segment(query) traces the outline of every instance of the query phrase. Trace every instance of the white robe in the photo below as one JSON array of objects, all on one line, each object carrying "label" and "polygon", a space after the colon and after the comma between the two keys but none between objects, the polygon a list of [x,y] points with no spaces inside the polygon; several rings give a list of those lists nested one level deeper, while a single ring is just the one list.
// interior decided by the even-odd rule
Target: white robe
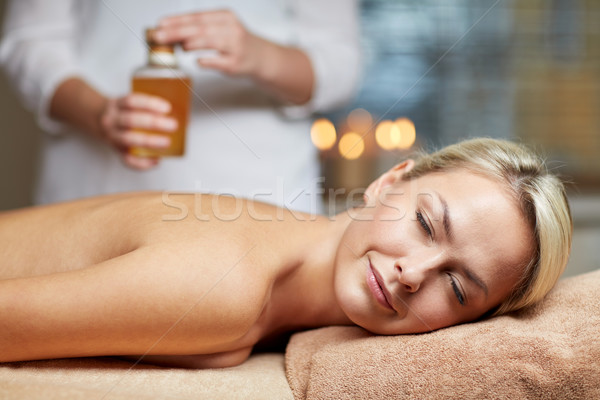
[{"label": "white robe", "polygon": [[[35,113],[42,128],[50,134],[44,136],[36,194],[36,203],[48,203],[101,194],[135,190],[163,190],[229,193],[305,211],[318,211],[320,175],[316,151],[310,143],[310,114],[315,111],[327,111],[351,99],[357,86],[359,71],[358,21],[355,0],[248,0],[216,1],[154,0],[138,1],[116,0],[15,0],[8,3],[0,59],[26,106]],[[153,26],[164,16],[189,12],[224,8],[233,10],[248,30],[271,41],[301,48],[308,54],[315,72],[316,82],[313,98],[307,105],[300,107],[281,104],[259,90],[249,79],[228,77],[196,66],[198,54],[178,52],[180,67],[193,78],[193,98],[187,136],[186,155],[181,158],[164,158],[157,168],[142,173],[126,167],[112,148],[87,135],[73,131],[48,117],[48,107],[54,91],[64,80],[74,76],[82,77],[107,96],[116,97],[129,93],[132,71],[146,62],[147,50],[143,40],[145,28]]]}]

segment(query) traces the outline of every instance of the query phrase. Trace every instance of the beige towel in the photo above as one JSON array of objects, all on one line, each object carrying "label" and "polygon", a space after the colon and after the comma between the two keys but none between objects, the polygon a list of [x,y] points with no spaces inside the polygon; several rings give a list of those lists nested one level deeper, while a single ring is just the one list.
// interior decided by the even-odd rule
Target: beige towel
[{"label": "beige towel", "polygon": [[600,399],[600,270],[561,281],[542,303],[528,310],[479,322],[452,327],[427,334],[391,336],[374,336],[357,327],[332,327],[299,333],[293,336],[286,351],[286,373],[296,399],[414,399],[418,398],[437,399]]},{"label": "beige towel", "polygon": [[7,363],[0,363],[0,400],[107,400],[220,399],[258,399],[262,400],[279,399],[292,399],[292,394],[285,377],[283,354],[279,353],[254,354],[242,365],[233,368],[199,370],[168,368],[139,364],[131,370],[133,362],[110,358],[86,358]]}]

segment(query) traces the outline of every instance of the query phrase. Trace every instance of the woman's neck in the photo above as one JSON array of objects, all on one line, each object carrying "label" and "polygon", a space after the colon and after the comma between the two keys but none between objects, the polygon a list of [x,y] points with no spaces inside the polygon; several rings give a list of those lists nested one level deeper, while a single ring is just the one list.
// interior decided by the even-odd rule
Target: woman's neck
[{"label": "woman's neck", "polygon": [[334,269],[336,254],[344,232],[350,221],[350,217],[344,212],[331,218],[320,218],[316,221],[310,223],[299,221],[300,226],[295,231],[296,235],[292,238],[293,250],[298,255],[297,262],[288,273],[281,276],[274,284],[270,305],[272,310],[270,321],[271,330],[281,332],[335,325],[348,325],[352,323],[346,316],[339,306],[334,292]]}]

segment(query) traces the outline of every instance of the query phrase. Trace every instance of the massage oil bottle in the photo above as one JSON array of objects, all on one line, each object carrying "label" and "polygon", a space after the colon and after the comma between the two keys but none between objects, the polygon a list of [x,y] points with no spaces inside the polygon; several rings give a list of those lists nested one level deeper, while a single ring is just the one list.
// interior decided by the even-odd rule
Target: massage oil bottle
[{"label": "massage oil bottle", "polygon": [[146,29],[146,39],[149,50],[147,65],[135,70],[132,80],[132,91],[162,97],[171,103],[171,110],[168,115],[178,121],[177,131],[168,133],[162,132],[143,132],[159,135],[165,135],[171,138],[170,147],[161,149],[130,148],[129,152],[135,155],[147,157],[172,156],[180,156],[184,154],[185,148],[185,136],[189,111],[191,80],[178,66],[173,45],[160,45],[154,42],[152,38],[153,29]]}]

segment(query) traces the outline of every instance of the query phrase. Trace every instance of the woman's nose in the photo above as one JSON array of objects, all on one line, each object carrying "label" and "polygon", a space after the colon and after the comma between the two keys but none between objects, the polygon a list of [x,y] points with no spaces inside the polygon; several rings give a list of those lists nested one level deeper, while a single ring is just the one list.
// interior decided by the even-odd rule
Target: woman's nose
[{"label": "woman's nose", "polygon": [[424,274],[422,270],[418,267],[413,266],[403,265],[397,262],[395,268],[400,284],[404,286],[408,292],[413,293],[418,291],[424,278]]},{"label": "woman's nose", "polygon": [[440,260],[436,256],[431,259],[425,260],[400,260],[395,263],[395,268],[399,282],[406,288],[406,290],[412,293],[417,292],[423,283],[436,267]]}]

